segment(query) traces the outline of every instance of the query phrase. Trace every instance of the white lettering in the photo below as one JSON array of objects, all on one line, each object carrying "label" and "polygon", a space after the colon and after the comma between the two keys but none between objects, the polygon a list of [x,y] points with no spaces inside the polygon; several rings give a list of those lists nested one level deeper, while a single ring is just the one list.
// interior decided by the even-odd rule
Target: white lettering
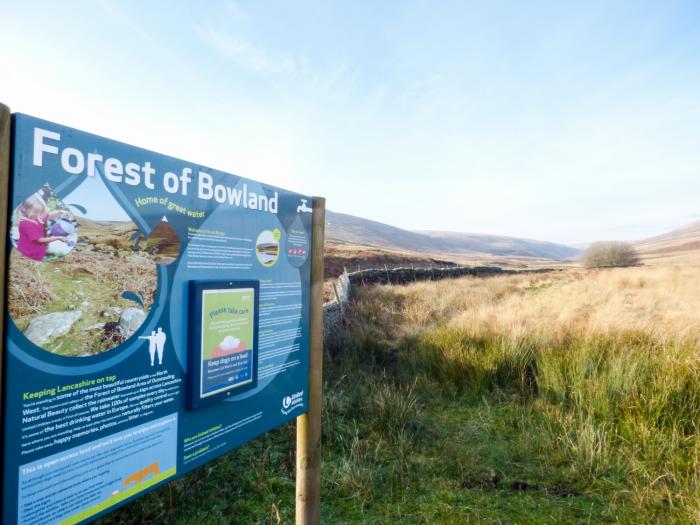
[{"label": "white lettering", "polygon": [[210,200],[213,196],[213,188],[212,190],[213,181],[212,176],[208,174],[200,171],[199,174],[198,197],[201,199]]},{"label": "white lettering", "polygon": [[123,168],[122,162],[115,158],[108,158],[104,164],[104,174],[107,179],[113,182],[118,183],[122,182]]},{"label": "white lettering", "polygon": [[155,187],[151,180],[151,176],[155,173],[155,169],[152,168],[150,162],[146,162],[143,167],[144,179],[144,185],[149,189],[153,190]]},{"label": "white lettering", "polygon": [[[74,148],[65,148],[61,154],[61,163],[62,167],[67,173],[74,174],[80,174],[84,170],[85,164],[85,160],[83,154],[78,150]],[[75,158],[75,163],[72,165],[70,161],[71,157]]]},{"label": "white lettering", "polygon": [[140,166],[135,163],[131,162],[126,164],[125,169],[126,175],[124,181],[127,185],[137,186],[140,182]]},{"label": "white lettering", "polygon": [[45,138],[57,141],[60,141],[60,134],[39,128],[34,128],[34,140],[33,163],[36,166],[43,166],[43,152],[57,154],[59,150],[57,146],[48,145],[43,142]]},{"label": "white lettering", "polygon": [[258,209],[262,211],[268,211],[268,200],[267,196],[263,195],[259,195],[258,198]]},{"label": "white lettering", "polygon": [[[35,166],[43,167],[45,154],[56,155],[60,158],[61,168],[68,174],[77,175],[85,173],[89,177],[94,177],[103,170],[102,177],[113,183],[125,183],[131,186],[143,185],[146,189],[155,190],[155,185],[153,179],[156,171],[148,161],[141,164],[134,162],[125,162],[120,159],[111,157],[106,159],[94,149],[89,153],[70,147],[63,148],[60,146],[61,134],[56,132],[34,127],[33,162]],[[231,187],[224,184],[215,184],[213,175],[199,170],[197,186],[197,198],[204,200],[214,200],[219,203],[277,214],[279,196],[275,191],[273,195],[249,191],[247,184],[243,182],[237,187]],[[190,185],[193,181],[193,168],[185,167],[179,172],[165,172],[162,179],[163,190],[170,194],[188,195]]]},{"label": "white lettering", "polygon": [[165,172],[163,179],[163,184],[165,191],[172,194],[177,193],[179,186],[179,181],[178,177],[175,173],[169,172]]},{"label": "white lettering", "polygon": [[228,199],[230,204],[237,206],[240,206],[242,195],[242,190],[236,190],[235,188],[227,187]]},{"label": "white lettering", "polygon": [[180,180],[181,185],[182,189],[182,195],[187,195],[187,190],[189,184],[192,180],[191,176],[192,170],[191,168],[184,168],[181,175]]},{"label": "white lettering", "polygon": [[226,188],[222,185],[216,185],[214,189],[214,197],[216,201],[220,203],[224,203],[226,200],[226,193],[227,195]]},{"label": "white lettering", "polygon": [[91,177],[95,176],[95,166],[96,162],[101,162],[103,159],[102,155],[94,153],[88,153],[87,158],[87,175]]},{"label": "white lettering", "polygon": [[251,192],[248,196],[248,205],[247,207],[251,209],[257,209],[258,205],[257,194]]}]

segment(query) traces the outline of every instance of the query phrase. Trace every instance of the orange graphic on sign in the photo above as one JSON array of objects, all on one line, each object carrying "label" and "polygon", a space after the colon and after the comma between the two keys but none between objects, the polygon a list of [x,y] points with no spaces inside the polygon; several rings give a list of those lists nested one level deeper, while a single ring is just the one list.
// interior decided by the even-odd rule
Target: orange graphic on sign
[{"label": "orange graphic on sign", "polygon": [[142,482],[150,474],[156,475],[160,473],[159,465],[158,461],[134,473],[128,477],[122,482],[122,486],[125,487],[133,483],[137,484]]}]

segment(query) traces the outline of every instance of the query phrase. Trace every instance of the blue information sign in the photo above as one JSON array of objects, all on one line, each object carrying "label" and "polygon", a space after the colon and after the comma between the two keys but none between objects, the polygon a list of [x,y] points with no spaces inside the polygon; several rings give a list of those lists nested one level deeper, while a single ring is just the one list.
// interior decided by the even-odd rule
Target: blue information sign
[{"label": "blue information sign", "polygon": [[4,377],[3,523],[82,523],[194,468],[299,415],[307,410],[309,322],[311,199],[305,196],[17,113],[13,115],[7,299]]}]

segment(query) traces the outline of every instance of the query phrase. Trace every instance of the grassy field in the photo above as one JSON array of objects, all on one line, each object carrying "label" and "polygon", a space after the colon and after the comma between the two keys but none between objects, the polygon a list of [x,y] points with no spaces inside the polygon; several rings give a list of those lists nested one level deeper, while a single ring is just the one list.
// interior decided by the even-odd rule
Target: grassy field
[{"label": "grassy field", "polygon": [[[700,354],[700,267],[656,267],[612,270],[581,271],[422,283],[401,287],[382,286],[360,290],[347,330],[326,362],[324,404],[322,523],[696,523],[700,521]],[[289,424],[116,512],[101,523],[292,523],[294,514],[293,463],[293,428]]]}]

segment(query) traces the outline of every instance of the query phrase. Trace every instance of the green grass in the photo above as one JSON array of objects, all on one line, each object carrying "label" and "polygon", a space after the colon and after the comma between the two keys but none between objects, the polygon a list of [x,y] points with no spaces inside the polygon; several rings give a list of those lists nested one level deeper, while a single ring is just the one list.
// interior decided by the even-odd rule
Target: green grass
[{"label": "green grass", "polygon": [[[668,341],[662,343],[647,334],[626,333],[604,336],[569,336],[556,344],[532,335],[475,335],[465,328],[438,322],[419,330],[387,329],[386,318],[360,298],[351,323],[333,358],[325,362],[322,488],[322,523],[494,523],[522,524],[565,523],[697,523],[700,518],[699,440],[700,414],[700,365],[695,344]],[[102,520],[102,524],[133,523],[260,523],[294,523],[294,426],[287,425],[144,497]]]}]

